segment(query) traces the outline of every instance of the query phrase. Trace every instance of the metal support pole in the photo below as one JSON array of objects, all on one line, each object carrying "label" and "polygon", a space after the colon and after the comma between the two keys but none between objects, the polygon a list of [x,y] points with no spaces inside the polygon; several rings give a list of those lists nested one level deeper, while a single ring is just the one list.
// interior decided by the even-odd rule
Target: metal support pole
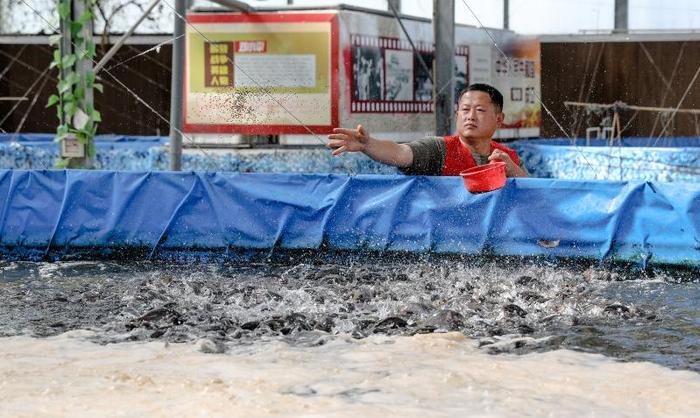
[{"label": "metal support pole", "polygon": [[[63,59],[64,56],[72,54],[73,49],[72,42],[72,38],[70,28],[70,19],[60,19],[60,27],[61,39],[59,44],[61,57]],[[72,71],[72,68],[66,68],[68,67],[59,69],[60,72],[59,79],[65,79],[69,76]],[[64,116],[62,111],[61,114],[60,124],[64,124]],[[59,104],[59,106],[63,107],[62,100]]]},{"label": "metal support pole", "polygon": [[0,2],[0,33],[5,33],[5,30],[3,26],[5,19],[4,17],[9,15],[9,10],[7,10],[8,6],[9,5],[5,4],[9,2]]},{"label": "metal support pole", "polygon": [[510,28],[509,21],[509,0],[503,0],[503,28],[507,30],[511,29]]},{"label": "metal support pole", "polygon": [[394,10],[399,13],[402,11],[401,0],[388,0],[387,2],[388,10],[392,11],[393,10]]},{"label": "metal support pole", "polygon": [[[87,58],[76,60],[75,68],[79,75],[81,80],[86,80],[88,74],[92,68],[93,63],[91,59]],[[73,0],[73,17],[75,21],[89,9],[86,6],[85,0]],[[85,86],[85,97],[81,107],[83,110],[87,110],[88,107],[92,107],[94,102],[93,97],[93,88]],[[93,35],[93,22],[92,19],[84,24],[81,35],[79,35],[85,39],[92,39]]]},{"label": "metal support pole", "polygon": [[449,135],[453,133],[454,103],[454,71],[455,63],[454,59],[455,33],[454,17],[455,13],[455,0],[433,0],[433,24],[435,44],[433,94],[435,101],[435,131],[438,136]]},{"label": "metal support pole", "polygon": [[[78,109],[72,120],[63,120],[62,122],[79,129],[83,128],[88,121],[88,117],[94,108],[93,88],[88,86],[87,78],[92,69],[93,64],[92,59],[85,57],[76,59],[73,70],[77,73],[79,81],[75,88],[82,87],[84,91],[84,98],[78,102]],[[93,144],[94,138],[87,138],[87,142],[81,144],[76,136],[65,136],[61,142],[61,156],[68,159],[67,167],[93,167],[89,151]],[[61,27],[62,33],[62,55],[70,54],[71,44],[75,44],[78,36],[83,39],[92,40],[93,34],[93,20],[90,19],[84,23],[79,35],[74,36],[67,22],[63,22]],[[91,9],[84,0],[70,0],[72,20],[77,21]],[[63,67],[61,76],[65,81],[69,69]],[[82,51],[73,48],[73,52],[79,57]],[[73,152],[66,151],[75,148],[79,151]],[[86,127],[90,129],[91,125]]]},{"label": "metal support pole", "polygon": [[[183,95],[183,81],[185,61],[185,44],[186,40],[184,34],[186,25],[185,21],[176,15],[174,25],[174,37],[172,55],[171,86],[171,102],[170,119],[171,123],[170,134],[170,169],[173,171],[181,171],[182,144],[182,137],[181,132],[183,123],[182,119]],[[185,17],[187,9],[187,0],[176,0],[175,7],[178,15]]]},{"label": "metal support pole", "polygon": [[[94,71],[96,75],[104,66],[116,53],[130,36],[132,35],[135,30],[145,18],[146,18],[159,2],[161,0],[152,0],[148,7],[126,33],[123,34],[121,38],[117,41],[95,66]],[[177,20],[177,17],[174,18]]]},{"label": "metal support pole", "polygon": [[628,0],[615,0],[615,13],[614,32],[628,32]]}]

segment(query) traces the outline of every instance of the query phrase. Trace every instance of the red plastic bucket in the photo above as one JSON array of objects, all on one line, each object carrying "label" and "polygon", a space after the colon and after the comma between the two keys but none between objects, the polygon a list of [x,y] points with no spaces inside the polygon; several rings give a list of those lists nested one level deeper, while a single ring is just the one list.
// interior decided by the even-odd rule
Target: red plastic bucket
[{"label": "red plastic bucket", "polygon": [[468,191],[474,193],[486,192],[496,190],[501,188],[505,185],[506,181],[505,169],[506,163],[499,161],[492,161],[491,163],[478,166],[462,171],[460,174]]}]

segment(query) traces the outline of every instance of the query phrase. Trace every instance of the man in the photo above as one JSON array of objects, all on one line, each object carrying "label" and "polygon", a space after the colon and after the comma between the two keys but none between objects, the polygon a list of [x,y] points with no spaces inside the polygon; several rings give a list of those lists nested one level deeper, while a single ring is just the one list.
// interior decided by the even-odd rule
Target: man
[{"label": "man", "polygon": [[422,140],[404,144],[372,138],[366,130],[360,125],[355,129],[336,128],[329,138],[328,147],[334,149],[332,155],[337,156],[345,152],[362,152],[377,161],[399,167],[405,174],[420,175],[436,175],[457,176],[463,170],[495,160],[506,162],[506,177],[525,177],[529,175],[514,151],[493,141],[492,136],[503,121],[503,98],[500,92],[493,87],[485,84],[473,84],[460,91],[458,106],[456,113],[457,135],[438,137],[429,137]]}]

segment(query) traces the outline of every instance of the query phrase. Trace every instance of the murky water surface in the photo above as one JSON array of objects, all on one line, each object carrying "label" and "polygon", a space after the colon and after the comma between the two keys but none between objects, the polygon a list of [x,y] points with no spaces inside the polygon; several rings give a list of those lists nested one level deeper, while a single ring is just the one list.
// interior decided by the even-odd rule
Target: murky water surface
[{"label": "murky water surface", "polygon": [[0,400],[0,416],[180,415],[185,416],[532,416],[560,415],[641,416],[692,416],[700,407],[700,334],[700,286],[692,273],[646,275],[599,269],[490,261],[340,260],[331,262],[300,259],[278,264],[212,264],[168,265],[149,263],[74,262],[45,263],[7,262],[0,264]]},{"label": "murky water surface", "polygon": [[673,368],[700,371],[700,285],[690,276],[657,275],[653,278],[592,268],[569,268],[517,263],[438,261],[410,262],[371,260],[364,262],[348,259],[333,263],[308,262],[276,264],[159,265],[150,263],[119,264],[106,262],[6,263],[1,265],[0,298],[0,336],[20,335],[49,336],[77,329],[95,330],[94,341],[101,343],[149,340],[183,342],[207,339],[213,351],[225,351],[230,345],[249,344],[264,338],[279,338],[292,344],[320,345],[339,333],[361,338],[374,334],[403,335],[456,331],[479,340],[483,350],[492,353],[550,350],[562,347],[613,356],[623,360],[646,360]]}]

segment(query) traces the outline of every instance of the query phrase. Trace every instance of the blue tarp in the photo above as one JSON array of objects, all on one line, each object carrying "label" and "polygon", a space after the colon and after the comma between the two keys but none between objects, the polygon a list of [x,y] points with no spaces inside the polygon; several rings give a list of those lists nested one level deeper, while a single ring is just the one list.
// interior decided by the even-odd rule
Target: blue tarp
[{"label": "blue tarp", "polygon": [[312,174],[256,174],[193,172],[40,171],[0,171],[0,245],[6,257],[86,251],[145,249],[156,258],[161,251],[206,250],[227,253],[236,249],[319,249],[387,251],[449,254],[570,257],[637,262],[642,265],[661,264],[700,266],[700,185],[633,182],[565,181],[550,179],[509,179],[505,189],[477,195],[466,192],[460,177],[430,177]]},{"label": "blue tarp", "polygon": [[[167,143],[168,137],[147,136],[98,135],[96,139],[96,147],[97,151],[95,164],[97,168],[116,170],[151,170],[161,155],[167,155],[167,151],[163,149],[162,145]],[[0,134],[0,169],[51,169],[54,165],[59,156],[59,146],[54,142],[55,134]],[[168,168],[167,161],[164,168]]]},{"label": "blue tarp", "polygon": [[[584,140],[579,139],[574,146],[569,139],[523,140],[508,143],[519,155],[532,175],[540,178],[700,183],[700,138],[624,138],[621,146],[607,147],[604,140],[593,140],[590,147],[583,146]],[[205,170],[266,173],[273,172],[362,174],[399,174],[396,169],[373,161],[361,154],[347,154],[339,158],[333,158],[325,147],[303,149],[269,149],[213,151],[186,151],[183,155],[182,167],[186,170]],[[170,167],[169,154],[165,146],[169,137],[157,136],[150,137],[99,135],[96,142],[97,149],[96,168],[108,170],[137,170],[141,171],[166,170]],[[58,156],[58,146],[52,142],[54,134],[0,134],[0,169],[51,169]]]},{"label": "blue tarp", "polygon": [[[616,141],[613,147],[632,147],[655,148],[695,148],[700,147],[700,137],[624,137],[620,142]],[[592,139],[587,143],[586,138],[549,138],[547,139],[534,139],[518,140],[508,143],[513,146],[528,145],[555,146],[576,146],[609,147],[609,139]]]},{"label": "blue tarp", "polygon": [[[209,150],[189,152],[185,151],[182,157],[182,169],[187,170],[202,170],[247,172],[283,172],[367,174],[399,174],[397,169],[374,161],[362,154],[347,154],[341,158],[333,158],[327,148],[305,149],[268,149],[260,148],[255,150],[245,149],[240,150],[232,149],[222,152]],[[164,145],[169,141],[169,137],[143,137],[108,135],[97,135],[96,140],[97,153],[94,168],[108,170],[135,170],[139,171],[168,170],[170,166],[170,155]],[[0,134],[0,169],[51,169],[59,156],[59,147],[53,142],[54,134]]]},{"label": "blue tarp", "polygon": [[[96,143],[125,143],[134,146],[145,145],[150,146],[168,143],[170,137],[164,136],[144,136],[122,135],[110,135],[104,134],[95,136]],[[24,144],[31,143],[53,143],[57,134],[41,133],[0,133],[0,143],[4,143],[15,142]]]},{"label": "blue tarp", "polygon": [[700,138],[663,138],[658,141],[654,138],[625,138],[620,146],[606,146],[605,140],[592,140],[590,146],[582,146],[586,142],[580,139],[573,145],[569,139],[535,140],[525,140],[513,142],[507,145],[516,150],[530,172],[535,177],[566,179],[635,180],[658,182],[700,182]]}]

